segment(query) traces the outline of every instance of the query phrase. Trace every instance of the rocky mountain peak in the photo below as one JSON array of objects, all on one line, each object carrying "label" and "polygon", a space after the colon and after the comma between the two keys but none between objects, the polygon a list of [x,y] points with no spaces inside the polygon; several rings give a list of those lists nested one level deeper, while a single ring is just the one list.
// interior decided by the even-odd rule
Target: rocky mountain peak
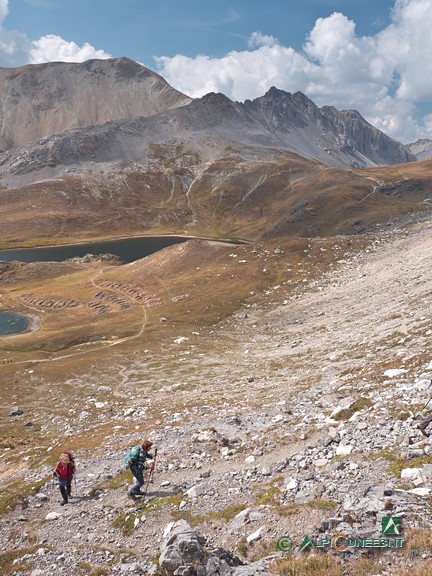
[{"label": "rocky mountain peak", "polygon": [[328,163],[348,163],[354,166],[366,165],[370,162],[377,165],[414,161],[415,157],[406,147],[382,133],[370,124],[355,110],[340,111],[331,106],[319,107],[300,91],[292,94],[273,87],[262,97],[245,101],[244,106],[252,116],[265,122],[266,127],[288,141],[294,148],[300,145],[305,153]]},{"label": "rocky mountain peak", "polygon": [[407,148],[411,151],[411,153],[415,155],[418,160],[423,160],[432,158],[432,140],[428,139],[420,139],[415,142],[407,144]]},{"label": "rocky mountain peak", "polygon": [[105,60],[91,60],[81,63],[70,63],[56,62],[45,64],[29,65],[14,69],[0,69],[0,149],[8,150],[66,130],[100,124],[110,121],[141,116],[151,116],[160,112],[188,104],[192,99],[173,88],[158,74],[127,58],[117,58]]}]

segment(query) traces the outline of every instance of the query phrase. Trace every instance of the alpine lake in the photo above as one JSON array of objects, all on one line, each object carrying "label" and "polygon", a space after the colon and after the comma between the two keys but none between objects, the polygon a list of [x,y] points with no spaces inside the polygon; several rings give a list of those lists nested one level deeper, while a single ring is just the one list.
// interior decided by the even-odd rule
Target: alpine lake
[{"label": "alpine lake", "polygon": [[[19,261],[28,263],[33,262],[58,262],[77,257],[83,257],[88,254],[111,254],[119,257],[121,261],[128,263],[139,259],[172,245],[184,242],[189,238],[164,236],[166,237],[136,237],[90,243],[16,249],[0,250],[0,261],[6,262]],[[23,332],[27,330],[29,325],[29,319],[25,316],[14,314],[13,312],[0,310],[0,337]]]}]

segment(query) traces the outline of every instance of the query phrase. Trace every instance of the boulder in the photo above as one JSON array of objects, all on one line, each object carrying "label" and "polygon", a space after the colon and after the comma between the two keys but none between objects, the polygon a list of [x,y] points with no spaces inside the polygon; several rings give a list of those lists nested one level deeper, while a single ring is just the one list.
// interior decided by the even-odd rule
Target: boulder
[{"label": "boulder", "polygon": [[186,494],[191,498],[197,498],[206,495],[212,494],[216,493],[214,487],[210,484],[206,483],[202,483],[194,486],[188,490],[187,490]]},{"label": "boulder", "polygon": [[232,532],[236,531],[242,528],[249,520],[249,516],[251,509],[250,507],[249,507],[237,514],[230,522],[228,526],[228,531]]},{"label": "boulder", "polygon": [[240,560],[227,551],[219,548],[212,550],[206,539],[199,531],[194,529],[183,519],[167,526],[163,533],[165,537],[161,547],[161,553],[159,562],[162,573],[167,576],[230,576],[233,568],[241,564]]}]

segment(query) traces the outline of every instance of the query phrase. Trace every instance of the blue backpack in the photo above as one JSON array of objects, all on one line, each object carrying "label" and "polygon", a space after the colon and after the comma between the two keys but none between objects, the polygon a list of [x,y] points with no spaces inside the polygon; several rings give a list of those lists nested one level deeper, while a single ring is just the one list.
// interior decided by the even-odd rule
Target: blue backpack
[{"label": "blue backpack", "polygon": [[124,458],[124,465],[125,469],[130,469],[131,465],[138,460],[139,454],[141,448],[138,444],[137,446],[133,447],[126,455]]}]

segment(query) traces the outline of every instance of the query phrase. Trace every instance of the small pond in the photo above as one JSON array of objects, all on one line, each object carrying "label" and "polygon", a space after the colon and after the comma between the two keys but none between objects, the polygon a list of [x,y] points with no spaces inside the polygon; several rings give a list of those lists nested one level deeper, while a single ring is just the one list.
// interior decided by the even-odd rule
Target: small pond
[{"label": "small pond", "polygon": [[29,320],[27,317],[4,311],[0,311],[0,336],[13,334],[23,332],[28,328],[29,324]]}]

